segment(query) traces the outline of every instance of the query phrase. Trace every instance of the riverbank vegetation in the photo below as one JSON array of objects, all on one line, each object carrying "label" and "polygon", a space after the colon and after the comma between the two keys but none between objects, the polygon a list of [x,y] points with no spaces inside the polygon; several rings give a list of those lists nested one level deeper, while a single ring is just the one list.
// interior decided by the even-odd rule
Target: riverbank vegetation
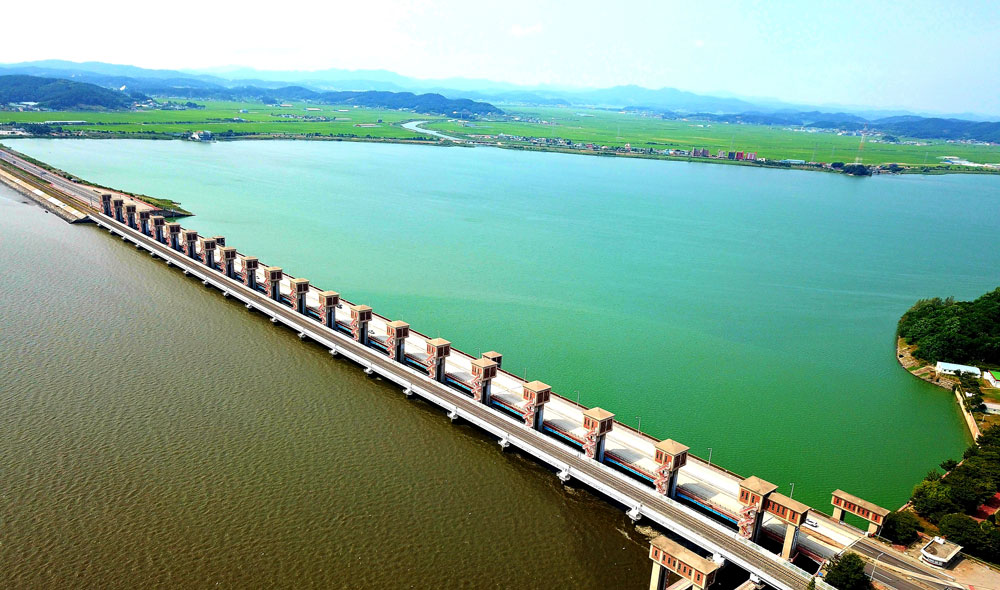
[{"label": "riverbank vegetation", "polygon": [[[942,467],[949,470],[945,476],[933,471],[915,487],[910,502],[914,511],[926,520],[932,528],[928,533],[944,535],[951,541],[963,546],[965,553],[995,563],[1000,563],[1000,533],[996,508],[1000,486],[1000,426],[994,426],[985,430],[974,445],[967,448],[960,463],[952,460],[942,463]],[[899,522],[891,528],[887,519],[885,535],[896,542],[902,536],[909,537],[908,530],[911,525],[895,517]]]},{"label": "riverbank vegetation", "polygon": [[932,363],[940,361],[964,364],[1000,365],[1000,287],[970,302],[937,298],[920,300],[902,316],[898,323],[897,334],[915,347],[913,356]]}]

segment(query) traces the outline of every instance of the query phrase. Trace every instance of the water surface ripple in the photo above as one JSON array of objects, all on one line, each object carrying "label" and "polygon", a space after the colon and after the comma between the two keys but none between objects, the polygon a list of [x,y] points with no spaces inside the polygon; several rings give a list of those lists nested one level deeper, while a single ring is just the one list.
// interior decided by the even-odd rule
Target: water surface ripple
[{"label": "water surface ripple", "polygon": [[648,576],[645,542],[621,511],[586,493],[563,489],[554,475],[467,426],[451,424],[441,412],[311,345],[285,330],[92,226],[70,226],[0,186],[0,295],[5,303],[0,309],[0,475],[0,588],[552,588],[568,582],[582,588],[640,587]]}]

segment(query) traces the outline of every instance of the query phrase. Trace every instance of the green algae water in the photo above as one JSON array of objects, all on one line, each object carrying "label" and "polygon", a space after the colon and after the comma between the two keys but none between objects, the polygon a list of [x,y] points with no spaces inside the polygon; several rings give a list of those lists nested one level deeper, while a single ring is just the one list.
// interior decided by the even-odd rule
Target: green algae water
[{"label": "green algae water", "polygon": [[[18,140],[12,147],[96,183],[177,200],[197,214],[182,223],[207,235],[225,235],[232,246],[395,319],[403,319],[424,333],[445,337],[469,352],[501,350],[507,370],[550,383],[558,393],[614,411],[620,419],[660,438],[672,437],[733,471],[774,481],[786,493],[794,482],[796,498],[828,512],[830,491],[838,487],[892,508],[903,503],[916,482],[942,459],[959,456],[968,439],[950,393],[910,377],[894,360],[895,321],[917,298],[942,295],[972,298],[1000,284],[1000,251],[993,247],[1000,218],[1000,178],[975,176],[921,176],[854,178],[829,174],[495,150],[375,144],[277,141],[219,143],[71,140]],[[159,293],[180,279],[165,270],[150,272],[164,274],[155,287],[133,286],[166,318],[189,315],[189,302]],[[215,379],[190,377],[201,388],[197,403],[213,403]],[[325,388],[349,389],[355,378],[323,375]],[[297,392],[277,386],[274,403],[296,404]],[[439,468],[412,466],[410,477],[435,479]],[[295,345],[281,355],[309,355]],[[365,493],[377,500],[383,493],[374,486]],[[158,364],[169,354],[156,350]],[[244,343],[226,342],[235,352]]]},{"label": "green algae water", "polygon": [[957,455],[967,440],[949,394],[909,376],[894,362],[894,322],[917,298],[937,295],[976,296],[1000,284],[1000,251],[991,247],[1000,221],[1000,178],[969,176],[923,176],[856,178],[828,174],[480,149],[347,143],[253,142],[198,144],[185,142],[36,140],[14,144],[29,154],[95,182],[177,200],[198,214],[183,223],[207,235],[225,235],[237,248],[346,296],[474,353],[495,348],[505,354],[505,369],[553,384],[558,392],[612,410],[623,420],[661,437],[672,437],[739,473],[756,474],[782,485],[795,481],[797,497],[822,507],[836,486],[890,505],[903,503],[912,484],[942,459]]}]

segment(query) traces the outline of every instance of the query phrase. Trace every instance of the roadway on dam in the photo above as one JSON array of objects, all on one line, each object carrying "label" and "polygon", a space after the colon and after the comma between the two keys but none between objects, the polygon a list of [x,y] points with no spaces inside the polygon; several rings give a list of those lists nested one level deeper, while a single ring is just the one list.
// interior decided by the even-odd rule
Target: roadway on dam
[{"label": "roadway on dam", "polygon": [[455,391],[391,360],[377,352],[323,326],[241,284],[203,266],[186,256],[159,243],[124,225],[95,213],[95,221],[205,281],[242,300],[286,325],[398,383],[407,385],[419,395],[457,412],[459,416],[496,435],[507,438],[508,442],[560,469],[568,469],[572,477],[632,507],[639,506],[641,514],[710,551],[718,552],[737,565],[753,572],[772,585],[783,590],[801,590],[809,581],[810,575],[764,549],[741,538],[738,534],[619,474],[546,437]]}]

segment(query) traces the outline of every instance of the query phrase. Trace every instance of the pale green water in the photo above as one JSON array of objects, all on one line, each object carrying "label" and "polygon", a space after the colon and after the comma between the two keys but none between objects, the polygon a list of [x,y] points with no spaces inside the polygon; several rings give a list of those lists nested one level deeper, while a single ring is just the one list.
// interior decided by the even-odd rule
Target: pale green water
[{"label": "pale green water", "polygon": [[994,177],[954,176],[857,179],[825,174],[491,150],[349,143],[259,142],[200,144],[181,142],[34,140],[10,142],[15,148],[95,182],[177,200],[198,214],[183,224],[208,235],[226,235],[231,245],[393,318],[404,319],[423,332],[443,336],[472,353],[493,348],[505,353],[505,368],[551,383],[559,393],[607,408],[656,436],[676,438],[733,471],[795,486],[795,497],[827,511],[830,491],[839,487],[893,508],[904,502],[913,483],[942,459],[959,455],[967,439],[949,394],[909,376],[894,362],[893,331],[898,316],[919,297],[942,295],[971,298],[1000,284],[1000,253],[994,245],[1000,220],[1000,182]]}]

